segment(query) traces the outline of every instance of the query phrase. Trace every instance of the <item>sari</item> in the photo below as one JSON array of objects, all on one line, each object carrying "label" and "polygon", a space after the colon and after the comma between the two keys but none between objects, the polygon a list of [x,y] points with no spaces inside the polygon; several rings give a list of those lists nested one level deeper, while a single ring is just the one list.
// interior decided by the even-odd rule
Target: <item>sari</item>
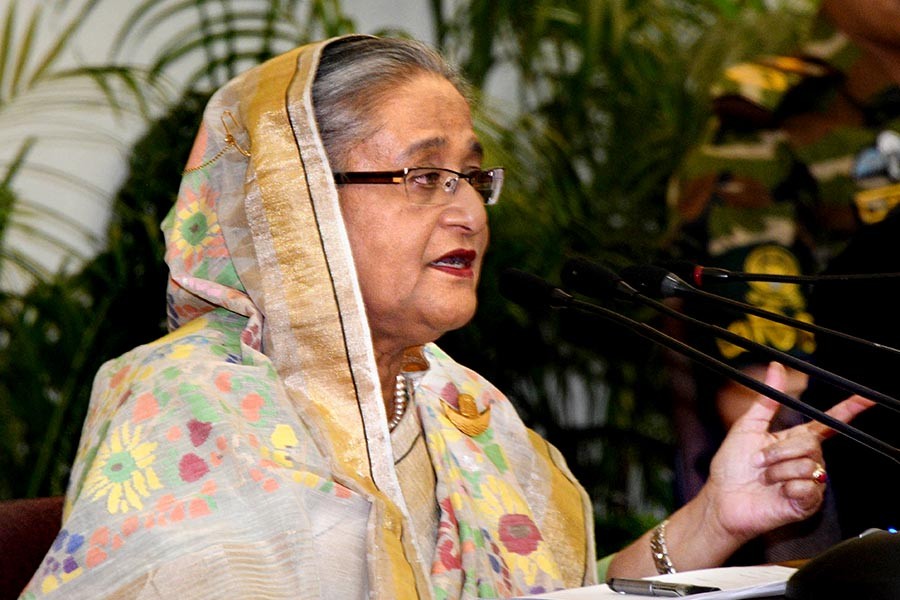
[{"label": "sari", "polygon": [[399,480],[368,325],[330,166],[320,140],[312,108],[312,83],[325,42],[303,46],[241,74],[215,93],[206,107],[174,207],[163,222],[170,275],[167,292],[169,335],[105,363],[96,378],[68,488],[61,531],[22,598],[211,598],[437,598],[509,597],[589,584],[595,580],[591,507],[586,495],[554,448],[524,426],[506,397],[479,375],[453,361],[433,343],[413,350],[427,369],[416,378],[410,413],[418,420],[435,482],[433,499],[424,509],[436,511],[436,532],[419,532]]}]

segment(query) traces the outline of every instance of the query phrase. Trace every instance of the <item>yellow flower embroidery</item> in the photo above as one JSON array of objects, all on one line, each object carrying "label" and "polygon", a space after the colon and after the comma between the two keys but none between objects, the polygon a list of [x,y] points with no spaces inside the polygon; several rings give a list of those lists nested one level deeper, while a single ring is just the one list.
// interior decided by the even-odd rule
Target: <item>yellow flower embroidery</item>
[{"label": "yellow flower embroidery", "polygon": [[289,454],[290,450],[298,444],[298,440],[294,431],[288,424],[278,424],[274,430],[270,437],[272,443],[275,448],[272,454],[272,459],[277,463],[285,467],[292,467],[294,466]]},{"label": "yellow flower embroidery", "polygon": [[119,512],[126,513],[132,509],[143,509],[142,499],[150,496],[150,490],[160,489],[162,485],[151,465],[155,460],[153,453],[157,446],[155,442],[141,442],[141,427],[137,426],[132,430],[126,422],[122,427],[112,432],[107,442],[102,444],[85,483],[85,492],[95,500],[107,496],[107,510],[113,514]]},{"label": "yellow flower embroidery", "polygon": [[[556,578],[560,577],[557,564],[552,558],[535,525],[532,535],[536,536],[532,541],[533,545],[527,553],[517,552],[507,543],[502,542],[505,535],[504,521],[510,515],[518,515],[533,526],[533,520],[530,515],[530,509],[517,492],[500,479],[489,475],[484,480],[480,489],[482,496],[479,502],[479,509],[486,514],[495,516],[498,520],[498,530],[490,532],[494,539],[500,541],[503,557],[510,569],[522,573],[526,582],[535,583],[541,572],[547,573]],[[526,520],[525,515],[529,515]]]},{"label": "yellow flower embroidery", "polygon": [[208,240],[218,233],[219,227],[215,211],[204,200],[209,193],[204,184],[197,195],[186,192],[190,201],[182,203],[177,210],[176,226],[172,228],[172,246],[189,268],[199,259]]}]

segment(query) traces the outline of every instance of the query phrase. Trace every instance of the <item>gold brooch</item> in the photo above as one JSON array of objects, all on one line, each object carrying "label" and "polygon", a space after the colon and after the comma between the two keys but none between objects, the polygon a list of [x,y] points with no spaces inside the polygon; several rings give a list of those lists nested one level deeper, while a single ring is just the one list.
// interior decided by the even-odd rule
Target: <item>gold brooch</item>
[{"label": "gold brooch", "polygon": [[449,420],[463,433],[471,437],[477,436],[486,431],[489,426],[490,418],[490,406],[484,412],[479,413],[474,397],[468,394],[459,394],[458,398],[459,410],[455,409],[445,402],[443,404],[445,413]]},{"label": "gold brooch", "polygon": [[217,161],[232,147],[245,157],[249,158],[251,156],[250,151],[240,146],[232,133],[226,120],[227,116],[236,127],[238,124],[232,112],[225,110],[220,118],[226,134],[224,138],[225,144],[215,155],[201,164],[193,167],[187,167],[182,172],[183,175],[204,169]]}]

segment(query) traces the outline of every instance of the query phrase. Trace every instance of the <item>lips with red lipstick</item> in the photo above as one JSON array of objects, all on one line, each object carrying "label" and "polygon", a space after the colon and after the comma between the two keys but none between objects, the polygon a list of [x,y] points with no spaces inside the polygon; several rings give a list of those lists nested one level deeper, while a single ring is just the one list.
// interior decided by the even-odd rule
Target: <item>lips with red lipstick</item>
[{"label": "lips with red lipstick", "polygon": [[473,250],[456,249],[442,256],[438,259],[429,263],[429,266],[458,277],[472,277],[474,274],[472,266],[478,254]]}]

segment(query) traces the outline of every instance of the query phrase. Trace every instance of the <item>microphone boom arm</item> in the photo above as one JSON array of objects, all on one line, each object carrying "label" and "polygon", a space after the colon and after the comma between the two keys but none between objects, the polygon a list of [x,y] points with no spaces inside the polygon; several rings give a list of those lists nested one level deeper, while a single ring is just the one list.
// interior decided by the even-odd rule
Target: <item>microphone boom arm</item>
[{"label": "microphone boom arm", "polygon": [[714,335],[746,350],[763,354],[772,359],[792,367],[806,374],[820,377],[829,383],[846,391],[867,398],[894,410],[900,412],[900,400],[821,368],[777,349],[755,342],[721,327],[707,323],[680,312],[660,302],[639,293],[634,293],[629,297],[674,318],[681,320],[710,332]]},{"label": "microphone boom arm", "polygon": [[900,450],[869,434],[837,419],[766,384],[729,365],[714,358],[646,324],[627,317],[607,308],[581,301],[570,296],[564,307],[560,301],[556,307],[570,308],[606,318],[627,326],[639,335],[679,353],[694,361],[734,380],[748,388],[772,399],[802,414],[891,459],[900,464]]},{"label": "microphone boom arm", "polygon": [[826,413],[749,376],[745,373],[648,325],[604,307],[579,300],[567,292],[532,274],[516,269],[508,269],[501,273],[500,282],[501,294],[526,308],[538,310],[549,307],[556,310],[567,309],[593,316],[598,316],[625,326],[638,335],[657,343],[690,359],[788,407],[889,458],[900,464],[900,450],[873,436],[831,416]]},{"label": "microphone boom arm", "polygon": [[721,303],[735,310],[751,314],[798,329],[814,333],[824,334],[866,346],[889,352],[896,356],[900,357],[900,350],[893,347],[857,337],[846,333],[795,319],[748,304],[737,301],[701,290],[688,285],[674,275],[668,275],[662,283],[670,295],[691,296],[710,303]]}]

